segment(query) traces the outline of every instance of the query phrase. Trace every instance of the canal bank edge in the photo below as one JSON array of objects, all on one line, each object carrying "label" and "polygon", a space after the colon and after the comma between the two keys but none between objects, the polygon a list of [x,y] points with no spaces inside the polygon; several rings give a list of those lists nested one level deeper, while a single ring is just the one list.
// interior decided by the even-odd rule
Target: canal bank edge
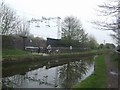
[{"label": "canal bank edge", "polygon": [[8,64],[6,65],[11,64],[17,64],[18,62],[18,64],[22,63],[35,61],[48,60],[53,60],[57,59],[58,60],[64,58],[72,58],[79,57],[77,58],[82,57],[83,57],[95,55],[100,55],[104,53],[106,53],[101,50],[101,51],[96,50],[96,51],[81,52],[79,53],[69,53],[55,54],[51,54],[47,56],[37,55],[27,55],[23,56],[25,55],[13,56],[6,56],[2,58],[2,63],[3,65]]},{"label": "canal bank edge", "polygon": [[84,80],[79,83],[77,83],[77,84],[73,86],[73,88],[77,88],[75,89],[80,88],[106,88],[107,86],[107,80],[106,67],[104,59],[104,55],[99,55],[95,60],[95,70],[93,74]]}]

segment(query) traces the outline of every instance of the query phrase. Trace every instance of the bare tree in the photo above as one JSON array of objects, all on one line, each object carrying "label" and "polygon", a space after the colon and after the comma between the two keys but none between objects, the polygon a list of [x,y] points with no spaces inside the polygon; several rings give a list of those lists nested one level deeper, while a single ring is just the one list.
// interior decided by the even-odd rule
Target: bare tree
[{"label": "bare tree", "polygon": [[98,6],[100,10],[98,11],[101,13],[100,16],[104,16],[103,19],[104,17],[106,21],[101,21],[99,20],[94,22],[98,27],[99,25],[99,29],[108,30],[112,30],[114,33],[110,35],[116,40],[116,42],[119,46],[120,44],[120,1],[118,0],[111,0],[113,1],[110,0],[109,1],[105,3],[102,5],[100,5]]},{"label": "bare tree", "polygon": [[21,36],[29,36],[29,28],[30,26],[28,21],[24,20],[19,20],[20,22],[17,26],[17,34]]},{"label": "bare tree", "polygon": [[19,18],[21,17],[18,17],[14,11],[9,7],[6,5],[5,4],[3,1],[0,6],[0,13],[1,11],[0,16],[0,25],[1,23],[0,27],[1,31],[0,29],[0,34],[5,35],[15,34],[24,36],[28,36],[29,34],[29,21],[28,23],[25,19],[23,20]]},{"label": "bare tree", "polygon": [[17,21],[18,18],[15,13],[11,8],[4,4],[6,3],[2,2],[0,5],[0,25],[1,23],[0,27],[1,31],[0,29],[0,34],[4,35],[8,35],[16,33],[16,26],[18,25],[19,21]]}]

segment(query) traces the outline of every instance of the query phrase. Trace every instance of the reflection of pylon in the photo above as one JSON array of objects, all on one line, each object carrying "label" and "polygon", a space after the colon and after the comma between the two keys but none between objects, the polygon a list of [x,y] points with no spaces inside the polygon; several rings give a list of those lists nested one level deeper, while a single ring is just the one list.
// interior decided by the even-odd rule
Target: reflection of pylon
[{"label": "reflection of pylon", "polygon": [[57,66],[56,71],[55,75],[56,73],[55,82],[55,87],[59,86],[58,85],[58,67]]}]

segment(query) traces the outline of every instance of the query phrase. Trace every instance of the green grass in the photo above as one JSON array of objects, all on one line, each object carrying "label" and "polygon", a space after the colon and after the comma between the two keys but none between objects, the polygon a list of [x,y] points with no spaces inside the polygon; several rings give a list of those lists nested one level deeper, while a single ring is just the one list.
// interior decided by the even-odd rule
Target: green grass
[{"label": "green grass", "polygon": [[106,77],[107,79],[106,72],[106,66],[104,61],[104,57],[105,56],[101,55],[97,57],[95,61],[95,70],[93,74],[81,82],[77,84],[74,86],[72,87],[75,88],[106,88],[107,84],[106,80],[107,82]]},{"label": "green grass", "polygon": [[2,54],[3,57],[10,56],[22,56],[31,54],[27,52],[22,50],[16,49],[6,49],[8,50],[4,50],[3,49]]},{"label": "green grass", "polygon": [[97,54],[101,54],[103,52],[99,51],[94,51],[90,50],[92,51],[81,52],[67,53],[53,54],[48,55],[50,56],[44,56],[46,57],[36,54],[34,55],[29,52],[24,51],[17,49],[7,49],[9,50],[5,50],[1,53],[3,54],[2,58],[3,56],[4,60],[8,60],[6,61],[10,60],[8,61],[13,60],[20,60],[21,57],[21,60],[24,59],[28,58],[31,59],[29,58],[34,59],[32,58],[36,59],[36,57],[42,60],[43,59],[53,59],[51,60],[55,59],[57,59],[60,58],[58,59],[65,58],[76,58],[77,56],[77,58],[81,57],[92,56]]},{"label": "green grass", "polygon": [[34,61],[41,60],[39,61],[44,60],[54,60],[58,59],[73,58],[78,58],[92,56],[99,54],[100,55],[104,53],[103,49],[102,51],[100,50],[94,50],[82,52],[66,53],[55,54],[51,54],[48,56],[37,55],[37,54],[34,55],[29,52],[23,51],[24,50],[14,49],[6,49],[8,50],[3,50],[2,55],[2,62],[11,63],[13,62],[11,62],[12,60],[15,64],[16,61],[16,63],[21,62],[25,62],[29,60],[30,61]]}]

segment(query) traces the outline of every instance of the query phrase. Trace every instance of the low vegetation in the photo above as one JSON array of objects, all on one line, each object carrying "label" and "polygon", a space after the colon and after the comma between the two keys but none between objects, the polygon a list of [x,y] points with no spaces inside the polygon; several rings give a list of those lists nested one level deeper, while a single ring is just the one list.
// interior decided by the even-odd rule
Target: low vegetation
[{"label": "low vegetation", "polygon": [[119,62],[120,58],[120,54],[119,54],[115,52],[111,52],[110,57],[113,64],[118,67],[119,70],[120,68]]},{"label": "low vegetation", "polygon": [[118,64],[118,61],[119,57],[117,53],[113,52],[111,52],[110,56],[112,61],[114,64]]}]

